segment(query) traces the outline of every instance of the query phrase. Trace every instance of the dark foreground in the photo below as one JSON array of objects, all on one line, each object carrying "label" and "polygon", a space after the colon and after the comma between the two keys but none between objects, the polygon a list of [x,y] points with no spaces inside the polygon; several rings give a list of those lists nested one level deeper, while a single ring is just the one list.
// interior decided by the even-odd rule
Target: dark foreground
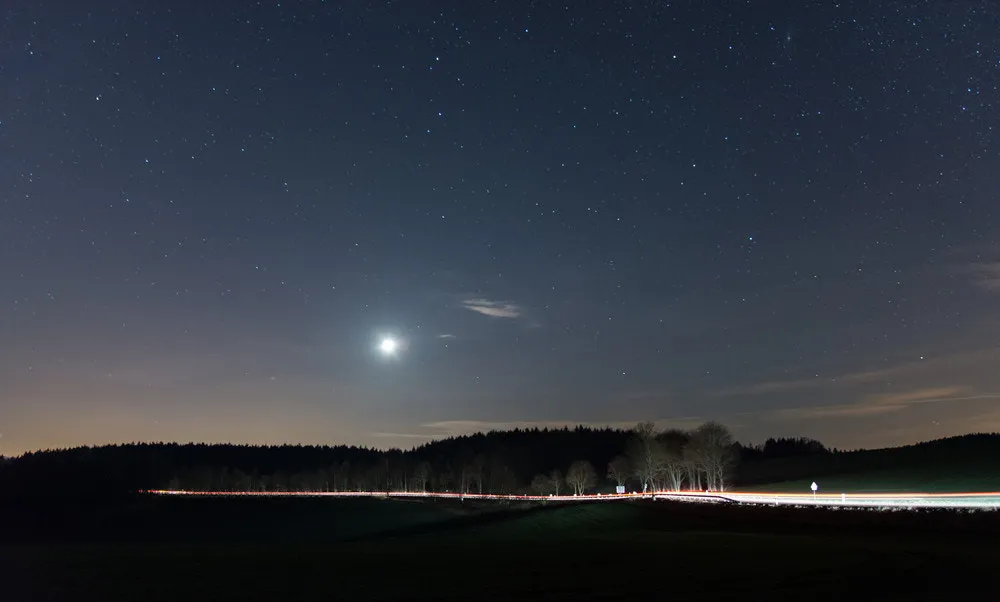
[{"label": "dark foreground", "polygon": [[993,549],[1000,530],[1000,513],[888,512],[725,506],[684,503],[605,503],[515,508],[382,500],[284,499],[140,499],[121,502],[5,506],[0,548],[4,576],[0,598],[11,601],[70,600],[413,600],[470,599],[569,600],[682,598],[686,600],[953,600],[958,592],[988,594],[1000,553]]}]

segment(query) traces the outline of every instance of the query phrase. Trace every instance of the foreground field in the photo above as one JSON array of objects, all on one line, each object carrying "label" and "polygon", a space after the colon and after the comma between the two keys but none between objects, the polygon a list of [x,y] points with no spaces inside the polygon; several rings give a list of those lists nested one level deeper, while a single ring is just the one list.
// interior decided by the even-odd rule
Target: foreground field
[{"label": "foreground field", "polygon": [[[87,509],[63,508],[61,523],[30,522],[52,512],[18,508],[4,516],[32,524],[38,538],[25,537],[27,530],[6,530],[0,553],[6,570],[3,600],[149,600],[512,599],[581,600],[681,596],[689,600],[712,600],[740,596],[771,600],[950,599],[957,588],[975,592],[988,584],[999,556],[988,544],[1000,531],[1000,515],[993,513],[836,511],[658,502],[646,503],[552,505],[520,508],[487,506],[477,508],[386,500],[345,500],[175,499]],[[162,518],[171,527],[143,534],[144,525],[160,524]],[[99,527],[73,528],[80,521]],[[237,518],[216,522],[223,515]]]}]

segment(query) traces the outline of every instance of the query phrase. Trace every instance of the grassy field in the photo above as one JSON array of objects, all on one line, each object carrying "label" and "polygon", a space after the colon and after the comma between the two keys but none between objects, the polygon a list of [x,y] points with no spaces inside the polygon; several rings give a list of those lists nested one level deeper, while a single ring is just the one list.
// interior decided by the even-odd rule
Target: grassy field
[{"label": "grassy field", "polygon": [[787,493],[810,493],[810,483],[815,480],[823,493],[886,493],[909,492],[940,493],[971,492],[1000,492],[1000,471],[984,470],[978,468],[965,470],[953,466],[936,468],[932,467],[889,468],[817,477],[813,479],[806,478],[752,486],[738,487],[736,491],[765,491]]},{"label": "grassy field", "polygon": [[[990,584],[999,554],[988,545],[1000,532],[1000,514],[988,513],[838,511],[671,503],[600,503],[518,508],[497,506],[475,508],[385,500],[170,499],[142,500],[126,508],[71,507],[43,513],[63,518],[50,522],[31,522],[10,528],[27,510],[4,511],[6,529],[0,536],[0,559],[5,567],[2,600],[301,600],[374,599],[387,600],[496,599],[585,600],[683,596],[687,600],[717,600],[730,595],[774,600],[951,599],[957,587],[971,592]],[[67,528],[87,521],[109,528]],[[170,527],[144,532],[157,523]],[[115,515],[132,518],[115,522]]]},{"label": "grassy field", "polygon": [[808,493],[811,482],[816,481],[823,492],[831,493],[917,492],[938,493],[969,492],[995,492],[1000,490],[1000,438],[994,435],[968,435],[917,444],[905,447],[805,456],[795,456],[740,463],[735,476],[742,486],[737,488],[745,490]]}]

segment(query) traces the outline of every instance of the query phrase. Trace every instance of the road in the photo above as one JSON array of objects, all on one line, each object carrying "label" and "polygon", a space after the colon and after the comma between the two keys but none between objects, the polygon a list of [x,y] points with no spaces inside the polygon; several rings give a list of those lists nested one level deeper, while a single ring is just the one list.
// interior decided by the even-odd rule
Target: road
[{"label": "road", "polygon": [[800,506],[826,506],[880,508],[966,508],[995,509],[1000,508],[1000,492],[978,493],[971,492],[942,494],[920,493],[801,494],[756,492],[658,492],[651,494],[601,494],[545,496],[539,495],[500,495],[478,494],[368,491],[336,492],[202,492],[167,490],[152,490],[145,493],[166,495],[248,497],[363,497],[428,498],[484,500],[576,502],[581,501],[595,501],[610,502],[634,499],[647,499],[670,500],[711,503],[733,503]]},{"label": "road", "polygon": [[[869,507],[882,508],[892,507],[901,508],[978,508],[987,509],[1000,508],[1000,492],[975,493],[971,492],[959,493],[937,494],[915,492],[911,493],[801,494],[755,492],[726,492],[717,494],[700,494],[714,498],[752,504],[807,506]],[[682,499],[693,494],[668,494],[657,494],[657,498],[670,499]]]}]

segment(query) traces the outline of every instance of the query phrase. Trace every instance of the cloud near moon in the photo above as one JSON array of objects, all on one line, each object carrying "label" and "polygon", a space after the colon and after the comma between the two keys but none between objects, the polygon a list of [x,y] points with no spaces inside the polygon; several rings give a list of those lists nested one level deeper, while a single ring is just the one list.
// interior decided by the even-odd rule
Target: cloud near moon
[{"label": "cloud near moon", "polygon": [[521,317],[523,313],[521,307],[513,303],[500,301],[495,301],[482,298],[475,298],[465,300],[461,303],[464,308],[489,317],[512,319]]}]

